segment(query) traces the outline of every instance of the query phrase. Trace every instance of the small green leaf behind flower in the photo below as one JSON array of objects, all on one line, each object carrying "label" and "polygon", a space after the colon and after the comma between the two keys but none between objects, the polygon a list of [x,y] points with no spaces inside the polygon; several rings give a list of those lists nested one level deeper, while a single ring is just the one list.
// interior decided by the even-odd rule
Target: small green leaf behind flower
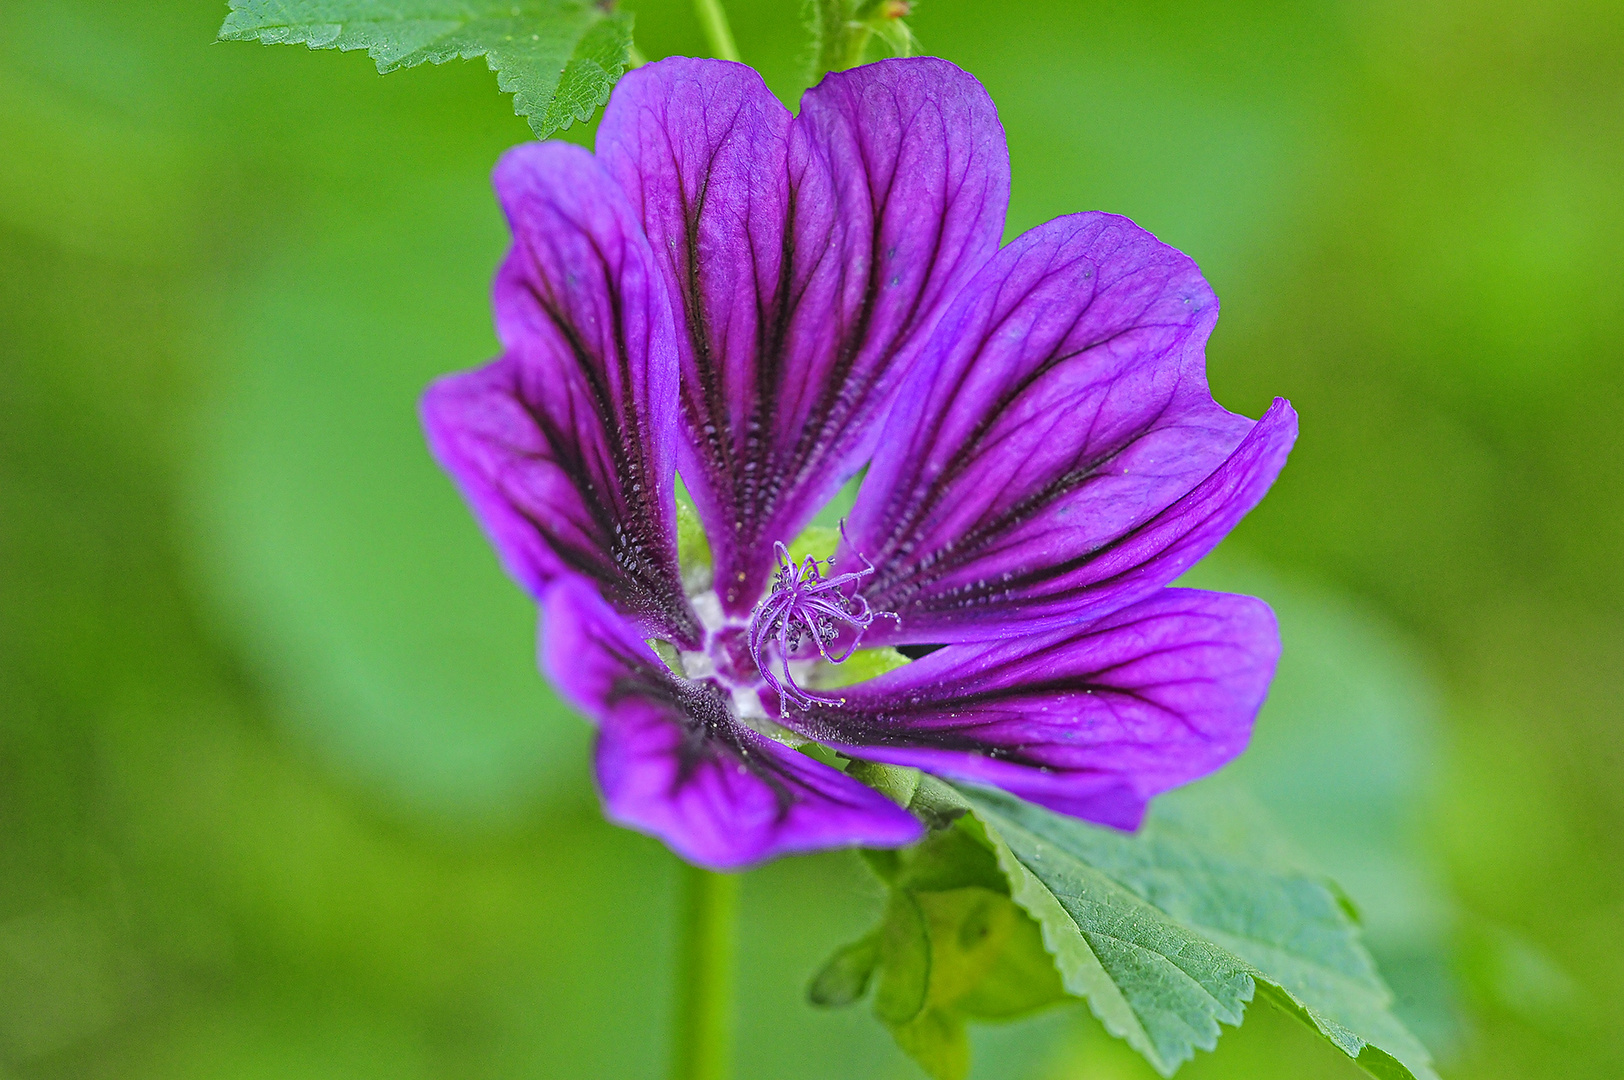
[{"label": "small green leaf behind flower", "polygon": [[589,0],[240,0],[229,0],[231,10],[219,34],[220,40],[306,45],[311,48],[365,49],[382,74],[420,64],[483,57],[502,91],[513,94],[515,112],[527,118],[538,139],[591,117],[629,65],[633,16]]},{"label": "small green leaf behind flower", "polygon": [[970,1052],[966,1022],[1010,1020],[1064,1000],[1065,992],[1036,923],[1011,901],[1005,880],[990,849],[964,828],[950,827],[936,831],[920,845],[903,852],[866,852],[870,864],[891,890],[879,927],[836,952],[813,979],[808,992],[812,1003],[827,1007],[850,1005],[872,991],[872,1009],[906,1053],[936,1080],[960,1080],[969,1074]]}]

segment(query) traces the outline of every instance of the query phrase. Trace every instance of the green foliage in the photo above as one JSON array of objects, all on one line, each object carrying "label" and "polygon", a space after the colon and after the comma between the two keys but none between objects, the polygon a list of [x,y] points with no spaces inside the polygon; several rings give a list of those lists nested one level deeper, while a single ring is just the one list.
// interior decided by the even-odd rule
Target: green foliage
[{"label": "green foliage", "polygon": [[872,985],[873,1011],[905,1052],[936,1080],[963,1080],[971,1066],[967,1020],[1010,1020],[1063,1000],[1066,993],[1044,946],[1038,925],[1010,899],[1008,887],[990,850],[966,829],[946,828],[906,852],[868,852],[871,866],[891,890],[878,928],[835,953],[812,980],[807,996],[818,1006],[845,1006],[862,998]]},{"label": "green foliage", "polygon": [[862,682],[879,676],[903,666],[910,662],[908,657],[891,647],[858,649],[840,665],[819,660],[814,667],[808,684],[816,689],[833,689]]},{"label": "green foliage", "polygon": [[685,492],[680,492],[677,501],[677,535],[679,566],[685,589],[691,595],[709,588],[713,577],[713,557],[704,528],[696,510]]},{"label": "green foliage", "polygon": [[861,999],[867,991],[873,973],[880,961],[880,933],[876,931],[838,950],[824,965],[815,976],[808,989],[808,998],[815,1006],[836,1007],[849,1005]]},{"label": "green foliage", "polygon": [[422,64],[483,57],[497,76],[499,89],[514,95],[515,112],[527,118],[538,139],[590,117],[626,69],[632,38],[632,17],[597,4],[571,0],[230,0],[231,11],[220,31],[220,40],[306,45],[312,48],[365,49],[382,73]]},{"label": "green foliage", "polygon": [[1307,1025],[1372,1074],[1390,1080],[1436,1080],[1426,1049],[1390,1014],[1391,996],[1363,945],[1345,897],[1332,884],[1295,867],[1268,822],[1240,795],[1189,791],[1161,800],[1151,821],[1138,834],[1126,835],[1061,816],[991,789],[951,786],[916,772],[857,763],[850,772],[939,823],[956,807],[958,820],[907,852],[868,852],[869,864],[891,889],[880,927],[833,955],[813,980],[808,996],[819,1005],[849,1005],[873,986],[875,1014],[909,1055],[937,1080],[957,1080],[969,1072],[965,1021],[1015,1019],[1071,995],[1085,999],[1110,1033],[1124,1039],[1165,1077],[1200,1049],[1214,1050],[1222,1022],[1238,1026],[1255,991]]},{"label": "green foliage", "polygon": [[670,671],[679,677],[683,677],[685,673],[681,662],[679,650],[671,642],[661,639],[647,639],[647,643]]},{"label": "green foliage", "polygon": [[[292,258],[272,254],[236,281],[215,325],[224,357],[187,472],[200,537],[195,564],[208,586],[210,617],[226,620],[246,662],[296,717],[302,738],[420,812],[469,820],[506,818],[574,783],[591,734],[535,672],[533,604],[504,572],[443,474],[425,451],[414,404],[426,384],[449,367],[474,364],[493,353],[485,283],[507,237],[480,173],[518,125],[500,116],[500,128],[480,144],[485,158],[454,184],[424,176],[422,166],[402,152],[390,163],[417,169],[400,188],[375,182]],[[342,80],[347,64],[305,64]],[[231,49],[209,49],[251,67],[256,58]],[[379,87],[384,81],[357,65],[355,79]],[[444,69],[398,88],[451,79]],[[475,92],[484,75],[470,69],[462,76]]]},{"label": "green foliage", "polygon": [[1151,821],[1136,835],[1120,834],[1046,811],[997,791],[959,788],[992,841],[1016,902],[1039,921],[1068,991],[1084,998],[1107,1029],[1133,1046],[1166,1077],[1199,1048],[1213,1050],[1221,1022],[1237,1026],[1255,990],[1308,1025],[1376,1077],[1410,1080],[1435,1079],[1428,1053],[1390,1012],[1391,994],[1380,979],[1337,890],[1291,866],[1255,817],[1192,793],[1161,800]]},{"label": "green foliage", "polygon": [[806,527],[787,547],[790,557],[793,561],[800,562],[810,556],[822,560],[827,560],[833,556],[837,550],[841,539],[838,527],[815,524]]},{"label": "green foliage", "polygon": [[1330,876],[1357,901],[1362,938],[1398,999],[1397,1014],[1432,1050],[1447,1057],[1465,1035],[1460,1019],[1461,995],[1454,944],[1469,913],[1454,905],[1436,858],[1413,842],[1436,798],[1440,690],[1399,631],[1372,612],[1304,582],[1280,577],[1229,551],[1205,560],[1179,584],[1258,596],[1273,607],[1287,646],[1247,752],[1212,783],[1237,785],[1256,798],[1288,841],[1313,857],[1312,868]]},{"label": "green foliage", "polygon": [[[402,79],[288,50],[209,48],[219,5],[182,0],[42,0],[0,5],[0,684],[6,830],[0,842],[0,1074],[101,1079],[659,1076],[664,1025],[626,1019],[668,1016],[670,860],[655,842],[606,826],[588,793],[587,726],[566,714],[533,671],[533,613],[422,448],[411,405],[428,377],[491,356],[487,279],[508,241],[485,182],[492,160],[520,134],[477,64],[445,64]],[[1218,400],[1253,416],[1285,389],[1309,425],[1288,470],[1234,542],[1292,578],[1336,584],[1297,603],[1252,587],[1277,608],[1288,650],[1252,747],[1231,770],[1356,898],[1384,977],[1414,976],[1409,853],[1418,852],[1453,902],[1491,915],[1521,942],[1475,930],[1463,945],[1470,1019],[1451,1074],[1481,1080],[1614,1080],[1624,1073],[1624,909],[1618,899],[1624,636],[1624,373],[1617,277],[1624,260],[1624,76],[1618,3],[1398,5],[1353,24],[1337,6],[1216,3],[1089,5],[1042,0],[992,10],[980,0],[932,0],[919,8],[919,36],[992,87],[1017,160],[1011,231],[1087,206],[1122,211],[1197,258],[1225,300],[1209,360]],[[805,974],[880,916],[853,857],[781,859],[746,879],[740,957],[740,1076],[894,1080],[911,1067],[867,1010],[805,1009]],[[1025,1022],[974,1028],[977,1080],[1152,1077],[1126,1044],[1056,1008]],[[1436,751],[1408,755],[1365,669],[1333,676],[1324,649],[1371,659],[1369,638],[1304,620],[1346,600],[1413,635],[1389,650],[1447,671]],[[1178,1074],[1205,1080],[1304,1080],[1354,1071],[1305,1029],[1264,1008]],[[487,751],[522,778],[528,812],[493,824],[379,775],[465,767]],[[742,47],[787,102],[799,93],[805,58],[777,0],[728,0]],[[651,55],[704,50],[689,0],[637,0],[637,36]],[[1568,970],[1594,1019],[1577,1027],[1560,985],[1523,949],[1538,945]],[[470,768],[458,791],[516,790]],[[1394,792],[1423,797],[1420,813],[1383,814]],[[327,730],[357,731],[352,753],[328,754]],[[240,527],[197,507],[231,497]],[[637,897],[640,919],[603,897]]]}]

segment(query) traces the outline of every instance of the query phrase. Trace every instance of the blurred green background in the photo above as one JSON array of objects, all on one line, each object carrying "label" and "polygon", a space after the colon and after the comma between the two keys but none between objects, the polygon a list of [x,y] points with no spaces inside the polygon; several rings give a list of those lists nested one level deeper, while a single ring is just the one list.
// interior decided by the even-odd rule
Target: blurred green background
[{"label": "blurred green background", "polygon": [[[533,672],[533,616],[422,449],[413,404],[426,380],[491,354],[487,282],[506,240],[485,177],[500,151],[529,135],[478,62],[379,77],[363,55],[211,43],[225,8],[216,0],[34,0],[0,7],[0,1078],[616,1078],[660,1075],[668,1007],[673,861],[656,843],[603,825],[586,774],[587,732]],[[1010,232],[1073,209],[1121,211],[1198,258],[1226,305],[1209,354],[1215,393],[1254,416],[1278,393],[1301,410],[1303,439],[1274,493],[1194,580],[1264,595],[1280,612],[1288,652],[1252,751],[1219,782],[1245,784],[1358,902],[1404,1015],[1436,1048],[1448,1077],[1624,1076],[1624,129],[1624,4],[1600,2],[1139,2],[923,0],[913,24],[924,46],[981,77],[1007,123],[1015,170]],[[899,1078],[917,1075],[863,1011],[820,1013],[801,1003],[805,977],[876,915],[880,889],[844,854],[775,863],[745,878],[740,1077]],[[978,1033],[977,1077],[1064,1080],[1152,1075],[1077,1008]],[[1181,1077],[1354,1077],[1354,1067],[1261,1003]],[[739,45],[788,101],[801,90],[801,30],[789,0],[732,0]],[[650,57],[703,50],[685,0],[636,1],[639,46]]]}]

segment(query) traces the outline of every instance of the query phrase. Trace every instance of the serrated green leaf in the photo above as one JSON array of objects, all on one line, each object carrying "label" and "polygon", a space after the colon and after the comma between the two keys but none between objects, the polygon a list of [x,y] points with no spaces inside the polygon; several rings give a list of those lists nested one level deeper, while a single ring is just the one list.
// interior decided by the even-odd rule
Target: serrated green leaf
[{"label": "serrated green leaf", "polygon": [[1436,1080],[1427,1051],[1390,1012],[1391,994],[1380,979],[1335,891],[1320,879],[1294,869],[1255,823],[1209,806],[1197,793],[1161,799],[1151,821],[1136,835],[1124,835],[1058,815],[999,792],[966,786],[957,789],[987,829],[1015,901],[1037,920],[1068,991],[1086,998],[1106,1029],[1126,1040],[1166,1077],[1199,1048],[1215,1047],[1220,1023],[1237,1024],[1256,990],[1311,1027],[1374,1075],[1399,1080]]},{"label": "serrated green leaf", "polygon": [[497,77],[500,90],[513,94],[515,112],[527,118],[538,139],[590,117],[626,69],[632,38],[632,16],[583,0],[230,0],[231,10],[218,36],[222,40],[305,45],[311,48],[365,49],[382,73],[422,64],[483,57]]}]

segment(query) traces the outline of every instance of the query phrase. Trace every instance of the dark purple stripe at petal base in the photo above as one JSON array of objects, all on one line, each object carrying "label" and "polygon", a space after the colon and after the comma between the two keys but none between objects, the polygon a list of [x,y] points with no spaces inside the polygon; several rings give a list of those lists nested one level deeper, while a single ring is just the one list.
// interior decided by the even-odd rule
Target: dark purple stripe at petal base
[{"label": "dark purple stripe at petal base", "polygon": [[805,95],[799,117],[791,117],[754,71],[740,64],[672,57],[632,72],[618,86],[599,127],[598,153],[636,206],[678,307],[682,371],[683,475],[709,533],[723,606],[742,615],[759,600],[773,565],[772,544],[791,540],[869,456],[898,384],[949,301],[996,249],[1005,222],[1009,168],[1003,133],[990,98],[973,78],[945,61],[927,58],[886,61],[832,74]]},{"label": "dark purple stripe at petal base", "polygon": [[674,677],[632,627],[614,613],[585,581],[565,577],[549,588],[544,600],[542,664],[561,691],[599,727],[596,755],[597,775],[607,814],[618,823],[657,836],[688,861],[717,870],[735,869],[783,854],[854,845],[895,848],[922,836],[921,824],[890,800],[834,769],[737,722],[721,689],[709,681],[692,682]]}]

